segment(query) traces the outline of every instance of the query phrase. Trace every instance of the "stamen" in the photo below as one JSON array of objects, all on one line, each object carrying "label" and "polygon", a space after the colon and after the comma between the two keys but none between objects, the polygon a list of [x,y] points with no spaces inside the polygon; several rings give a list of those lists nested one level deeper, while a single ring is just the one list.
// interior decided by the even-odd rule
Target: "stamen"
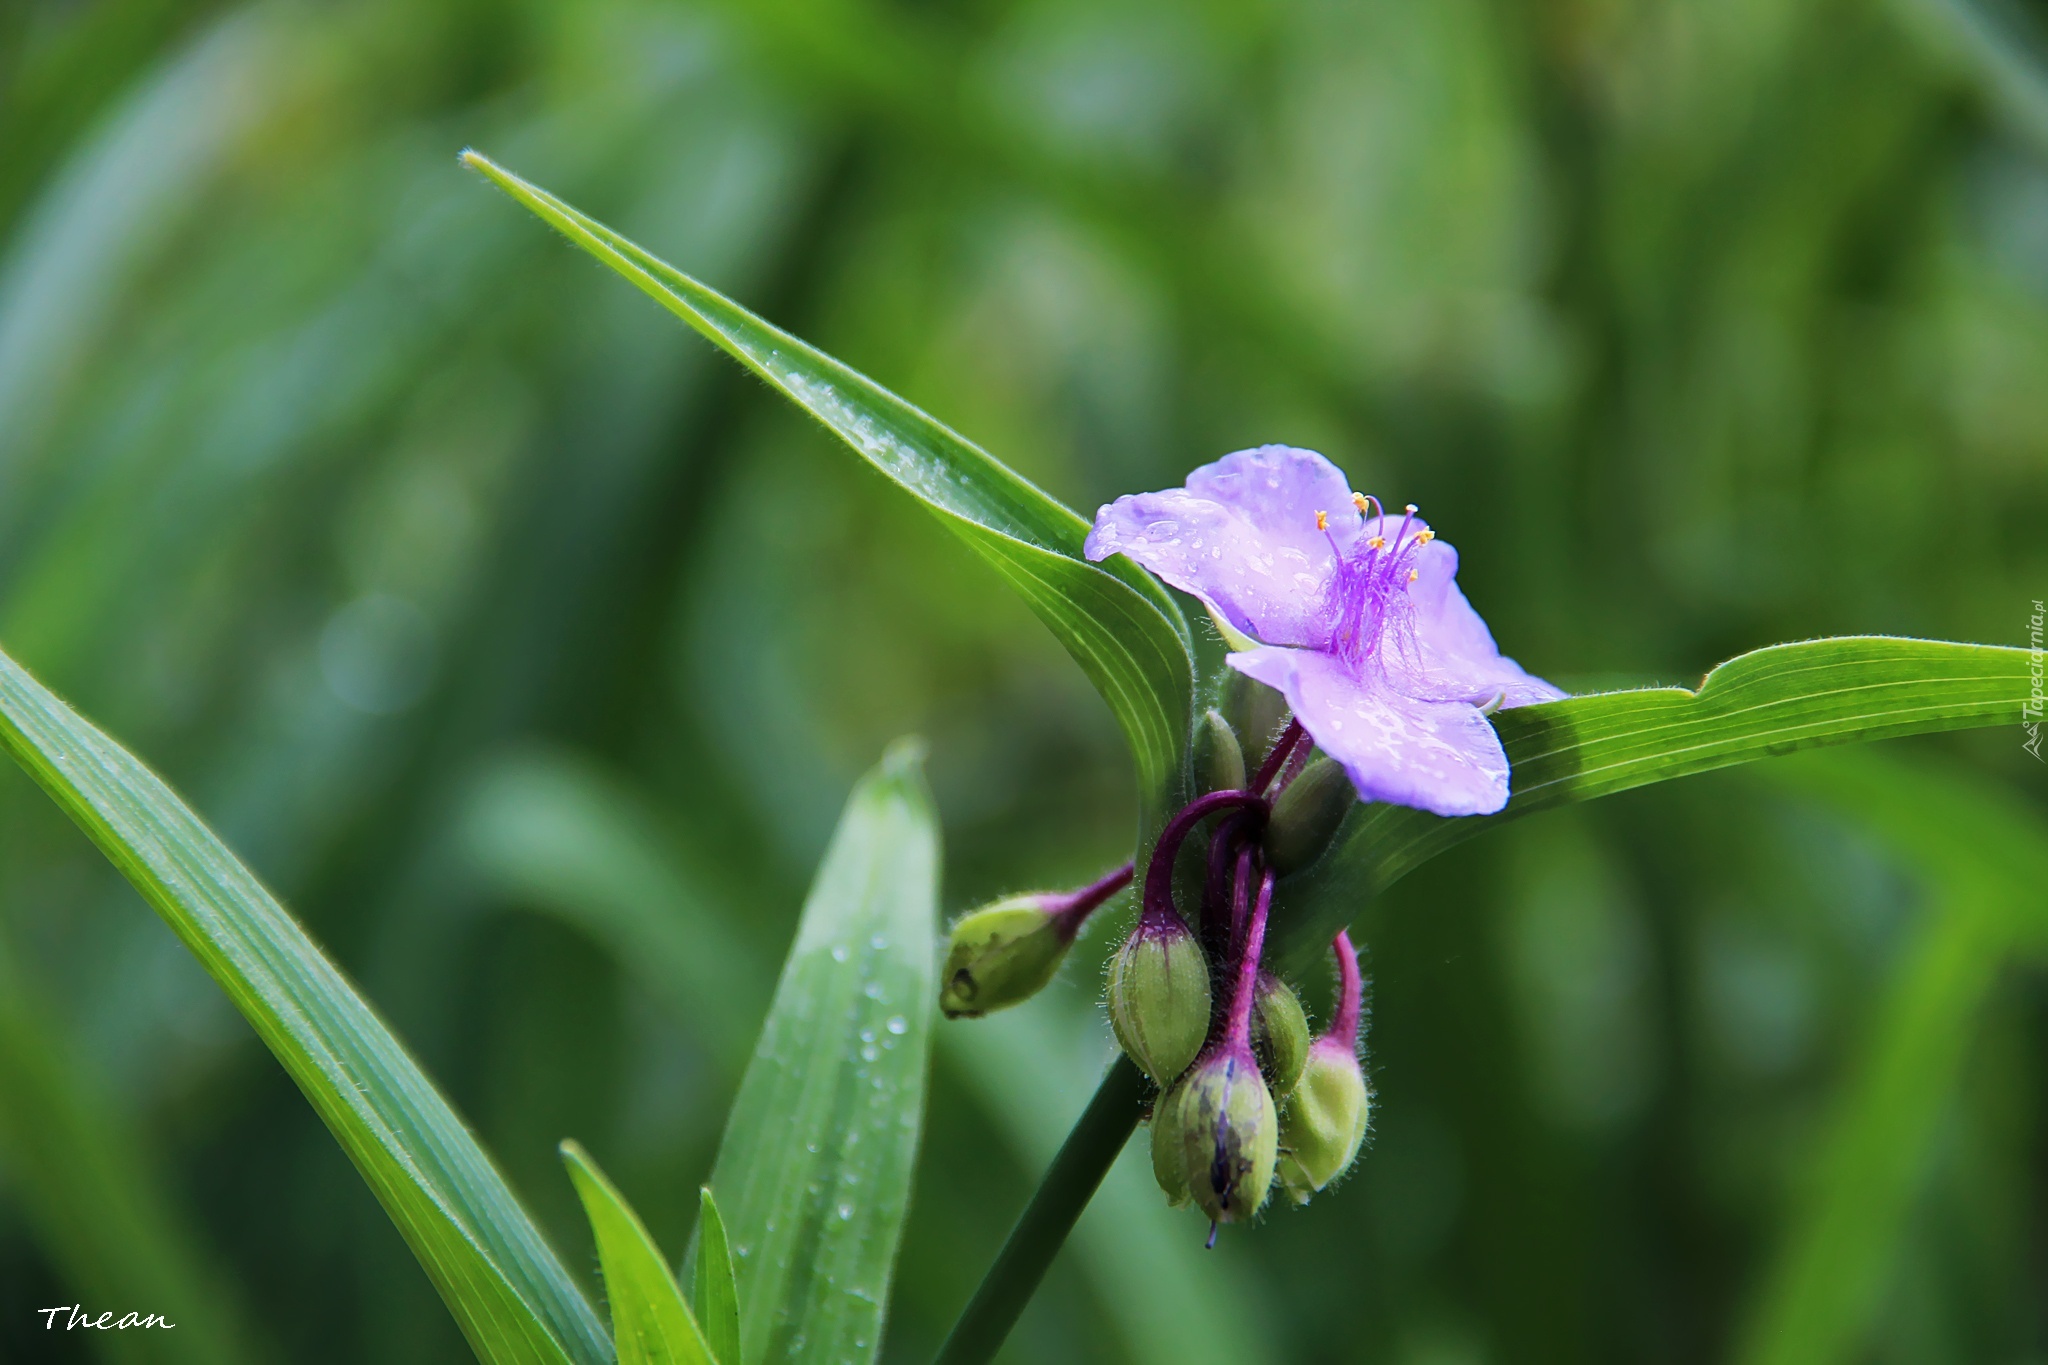
[{"label": "stamen", "polygon": [[1356,509],[1362,514],[1366,512],[1369,504],[1366,495],[1354,492],[1352,496],[1352,501]]},{"label": "stamen", "polygon": [[1367,539],[1368,546],[1375,550],[1381,550],[1385,548],[1387,542],[1383,536],[1375,535]]},{"label": "stamen", "polygon": [[1328,529],[1328,515],[1326,511],[1319,510],[1315,514],[1317,530],[1326,532]]},{"label": "stamen", "polygon": [[1430,529],[1426,528],[1416,534],[1415,542],[1418,546],[1428,543],[1435,538],[1435,533]]},{"label": "stamen", "polygon": [[1418,570],[1410,569],[1407,574],[1407,581],[1410,583],[1416,582],[1419,576]]}]

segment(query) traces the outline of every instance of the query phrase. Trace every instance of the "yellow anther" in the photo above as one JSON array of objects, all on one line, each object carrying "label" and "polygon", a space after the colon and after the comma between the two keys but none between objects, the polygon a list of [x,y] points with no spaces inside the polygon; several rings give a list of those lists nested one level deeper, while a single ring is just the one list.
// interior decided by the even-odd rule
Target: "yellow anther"
[{"label": "yellow anther", "polygon": [[1407,581],[1411,583],[1415,582],[1419,578],[1418,570],[1410,569],[1407,575]]},{"label": "yellow anther", "polygon": [[1328,513],[1320,510],[1315,513],[1317,529],[1320,531],[1327,531],[1328,523]]},{"label": "yellow anther", "polygon": [[1375,550],[1384,549],[1386,544],[1385,537],[1376,535],[1369,538],[1367,542],[1368,546]]},{"label": "yellow anther", "polygon": [[1415,543],[1419,545],[1428,543],[1434,539],[1434,532],[1429,529],[1424,529],[1416,534]]},{"label": "yellow anther", "polygon": [[1357,510],[1362,513],[1367,511],[1369,504],[1365,495],[1354,492],[1352,495],[1352,501]]}]

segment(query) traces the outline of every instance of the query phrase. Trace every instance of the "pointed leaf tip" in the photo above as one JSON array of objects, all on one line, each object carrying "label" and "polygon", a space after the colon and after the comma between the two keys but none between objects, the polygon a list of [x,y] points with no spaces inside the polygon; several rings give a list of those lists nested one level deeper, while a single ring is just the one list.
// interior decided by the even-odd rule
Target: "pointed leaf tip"
[{"label": "pointed leaf tip", "polygon": [[567,1139],[558,1147],[582,1202],[596,1242],[610,1310],[618,1365],[719,1365],[662,1254],[635,1211],[580,1144]]}]

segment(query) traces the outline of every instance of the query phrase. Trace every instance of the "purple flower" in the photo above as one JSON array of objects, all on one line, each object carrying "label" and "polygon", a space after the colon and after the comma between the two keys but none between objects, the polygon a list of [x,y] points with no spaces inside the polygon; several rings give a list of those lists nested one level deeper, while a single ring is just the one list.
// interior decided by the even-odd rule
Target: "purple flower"
[{"label": "purple flower", "polygon": [[1203,600],[1219,621],[1250,641],[1227,658],[1230,666],[1284,693],[1298,720],[1322,750],[1343,764],[1362,798],[1413,806],[1447,816],[1498,812],[1509,798],[1508,762],[1486,713],[1565,695],[1500,654],[1486,626],[1455,584],[1457,554],[1408,509],[1405,516],[1386,516],[1373,498],[1352,493],[1342,472],[1316,452],[1280,445],[1234,453],[1192,472],[1184,488],[1126,496],[1100,509],[1084,549],[1091,562],[1122,552],[1172,585]]}]

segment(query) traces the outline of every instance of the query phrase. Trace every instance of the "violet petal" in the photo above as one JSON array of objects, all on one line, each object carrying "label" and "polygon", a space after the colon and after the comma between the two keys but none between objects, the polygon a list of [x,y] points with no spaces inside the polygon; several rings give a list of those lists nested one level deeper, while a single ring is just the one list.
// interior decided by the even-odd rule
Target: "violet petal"
[{"label": "violet petal", "polygon": [[1498,738],[1477,706],[1467,702],[1420,699],[1400,694],[1374,666],[1354,675],[1338,658],[1318,651],[1268,647],[1228,655],[1229,665],[1282,692],[1319,747],[1345,767],[1362,799],[1412,806],[1446,816],[1489,814],[1504,808],[1509,794],[1509,767]]},{"label": "violet petal", "polygon": [[[1343,473],[1318,453],[1282,446],[1267,446],[1232,454],[1192,472],[1184,488],[1121,497],[1099,511],[1084,548],[1091,562],[1122,552],[1172,585],[1205,601],[1237,629],[1264,642],[1317,647],[1328,642],[1330,626],[1322,609],[1326,587],[1336,567],[1335,545],[1348,551],[1362,523]],[[1327,514],[1328,534],[1317,528],[1317,512]]]}]

